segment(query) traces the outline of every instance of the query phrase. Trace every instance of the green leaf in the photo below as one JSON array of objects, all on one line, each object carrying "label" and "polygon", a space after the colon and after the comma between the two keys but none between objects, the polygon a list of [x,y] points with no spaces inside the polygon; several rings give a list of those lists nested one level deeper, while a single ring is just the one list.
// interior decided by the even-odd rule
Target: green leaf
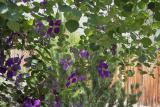
[{"label": "green leaf", "polygon": [[132,70],[128,70],[127,73],[128,77],[131,77],[136,73]]},{"label": "green leaf", "polygon": [[145,48],[149,47],[152,43],[152,41],[148,38],[144,37],[144,39],[143,37],[141,41],[142,43]]},{"label": "green leaf", "polygon": [[156,41],[160,41],[160,33],[158,36],[153,39]]},{"label": "green leaf", "polygon": [[4,13],[8,12],[8,8],[5,4],[0,2],[0,14],[6,14]]},{"label": "green leaf", "polygon": [[1,17],[0,18],[0,27],[4,27],[6,24],[7,20]]},{"label": "green leaf", "polygon": [[130,35],[133,40],[136,40],[136,35],[133,33],[130,34]]},{"label": "green leaf", "polygon": [[134,3],[128,3],[124,5],[123,8],[125,12],[132,12],[133,4]]},{"label": "green leaf", "polygon": [[67,12],[72,10],[72,8],[66,5],[63,5],[59,7],[59,10],[63,12]]},{"label": "green leaf", "polygon": [[122,6],[123,2],[120,0],[114,0],[115,5],[119,6],[118,7]]},{"label": "green leaf", "polygon": [[141,9],[144,9],[145,7],[145,2],[141,1],[138,3],[138,7]]},{"label": "green leaf", "polygon": [[140,70],[140,74],[142,75],[147,74],[147,72],[142,70]]},{"label": "green leaf", "polygon": [[109,5],[112,3],[112,0],[100,0],[98,1],[104,4]]},{"label": "green leaf", "polygon": [[8,26],[10,30],[17,32],[20,30],[20,26],[19,23],[18,23],[15,21],[9,21],[7,22],[7,26]]},{"label": "green leaf", "polygon": [[143,64],[147,67],[150,67],[150,64],[149,63],[145,63]]},{"label": "green leaf", "polygon": [[96,43],[90,43],[89,45],[91,49],[91,50],[95,51],[99,49],[100,47],[101,46],[94,44]]},{"label": "green leaf", "polygon": [[27,24],[31,26],[33,25],[33,21],[35,20],[31,19],[27,21]]},{"label": "green leaf", "polygon": [[131,84],[131,89],[138,89],[140,85],[139,83],[134,83],[136,84]]},{"label": "green leaf", "polygon": [[138,62],[144,63],[147,59],[145,55],[140,55],[142,56],[139,56],[138,60],[140,61]]},{"label": "green leaf", "polygon": [[156,30],[160,28],[160,22],[153,22],[152,27],[151,25],[152,29]]},{"label": "green leaf", "polygon": [[70,6],[64,5],[63,5],[59,7],[60,11],[64,12],[64,15],[66,19],[71,20],[71,19],[74,20],[79,20],[82,15],[82,13],[77,9],[73,8],[73,10]]},{"label": "green leaf", "polygon": [[36,65],[38,62],[38,60],[34,59],[32,61],[32,65]]},{"label": "green leaf", "polygon": [[[93,24],[95,25],[99,24],[98,25],[108,24],[109,20],[109,18],[108,17],[100,16],[93,14],[92,14],[88,16],[88,22]],[[113,26],[113,25],[112,24],[112,26]]]},{"label": "green leaf", "polygon": [[150,1],[148,0],[141,0],[146,3]]},{"label": "green leaf", "polygon": [[154,17],[157,21],[160,21],[160,12],[158,11],[156,11]]},{"label": "green leaf", "polygon": [[6,0],[0,0],[0,3],[6,3]]},{"label": "green leaf", "polygon": [[153,78],[155,79],[155,75],[152,73],[148,74]]},{"label": "green leaf", "polygon": [[65,25],[68,31],[72,33],[73,32],[77,30],[79,26],[79,23],[75,20],[70,20],[66,22]]}]

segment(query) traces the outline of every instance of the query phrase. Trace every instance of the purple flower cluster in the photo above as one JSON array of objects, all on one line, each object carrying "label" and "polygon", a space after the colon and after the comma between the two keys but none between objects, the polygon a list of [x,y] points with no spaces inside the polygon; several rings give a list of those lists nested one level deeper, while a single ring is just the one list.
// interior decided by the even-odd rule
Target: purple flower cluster
[{"label": "purple flower cluster", "polygon": [[83,49],[84,50],[80,50],[79,55],[82,59],[83,58],[88,59],[89,57],[89,52],[88,51]]},{"label": "purple flower cluster", "polygon": [[24,101],[23,104],[23,106],[21,107],[40,107],[41,105],[41,101],[38,99],[32,99],[27,97]]},{"label": "purple flower cluster", "polygon": [[14,32],[11,33],[7,36],[3,38],[2,39],[2,44],[4,45],[4,49],[7,50],[13,47],[15,40],[17,40],[18,36],[21,34],[17,33],[12,33]]},{"label": "purple flower cluster", "polygon": [[43,32],[45,32],[44,29],[45,28],[43,23],[41,21],[37,21],[35,22],[36,32],[42,35],[46,34]]},{"label": "purple flower cluster", "polygon": [[21,66],[20,66],[22,58],[24,57],[22,56],[23,57],[18,57],[8,58],[5,63],[5,65],[0,65],[0,73],[2,74],[6,73],[7,70],[7,79],[12,78],[14,76],[16,76],[17,71],[21,69]]},{"label": "purple flower cluster", "polygon": [[99,65],[98,66],[98,72],[100,77],[103,78],[110,77],[110,73],[108,69],[108,64],[103,61],[100,61]]},{"label": "purple flower cluster", "polygon": [[61,100],[59,96],[58,97],[57,87],[57,83],[56,79],[53,79],[52,77],[52,92],[55,97],[55,100],[53,105],[55,106],[53,107],[61,107]]},{"label": "purple flower cluster", "polygon": [[71,59],[72,58],[68,58],[66,59],[61,59],[60,62],[61,65],[63,70],[65,71],[69,70],[68,69],[73,63]]},{"label": "purple flower cluster", "polygon": [[22,2],[26,3],[27,2],[31,0],[22,0]]},{"label": "purple flower cluster", "polygon": [[54,107],[63,107],[61,105],[61,101],[59,96],[55,96]]},{"label": "purple flower cluster", "polygon": [[44,0],[40,2],[41,7],[42,6],[45,6],[47,2],[47,0]]},{"label": "purple flower cluster", "polygon": [[45,33],[45,37],[47,37],[47,38],[51,36],[51,34],[58,34],[60,31],[61,20],[54,20],[56,21],[50,20],[49,23],[49,27],[46,34]]},{"label": "purple flower cluster", "polygon": [[[61,20],[57,20],[53,21],[54,20],[49,20],[49,29],[48,27],[47,31],[45,31],[45,27],[43,23],[41,21],[37,21],[35,22],[36,32],[40,34],[41,35],[42,35],[46,38],[50,38],[52,34],[58,34],[60,31]],[[44,3],[46,3],[45,0]],[[43,5],[43,2],[42,3]]]},{"label": "purple flower cluster", "polygon": [[32,0],[22,0],[22,2],[26,3],[27,2],[34,1]]},{"label": "purple flower cluster", "polygon": [[81,82],[85,80],[85,77],[83,76],[77,76],[77,74],[75,72],[73,73],[69,76],[65,85],[67,87],[68,87],[72,84],[77,83],[75,82],[81,81]]}]

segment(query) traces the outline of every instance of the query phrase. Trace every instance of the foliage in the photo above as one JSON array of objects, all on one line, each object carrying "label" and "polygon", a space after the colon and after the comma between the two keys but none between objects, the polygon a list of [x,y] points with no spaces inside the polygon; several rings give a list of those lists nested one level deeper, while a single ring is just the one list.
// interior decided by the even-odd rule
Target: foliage
[{"label": "foliage", "polygon": [[[40,3],[35,0],[1,0],[0,3],[0,54],[0,73],[2,74],[1,78],[6,79],[0,83],[0,93],[1,91],[0,101],[6,103],[0,103],[3,106],[10,106],[18,104],[21,105],[25,103],[36,106],[40,99],[42,107],[67,107],[72,105],[82,107],[98,107],[107,105],[111,107],[116,104],[119,107],[132,107],[132,105],[136,103],[141,93],[126,93],[126,92],[123,86],[125,80],[134,75],[134,71],[128,70],[130,71],[125,72],[125,66],[137,66],[142,65],[150,67],[150,63],[154,62],[156,58],[156,53],[159,46],[159,33],[157,37],[156,35],[159,28],[160,18],[159,14],[160,6],[160,2],[156,0],[97,0],[93,1],[89,0],[42,0]],[[17,63],[10,53],[13,49],[29,51],[30,53],[30,57],[24,59],[26,70],[15,68]],[[119,80],[112,85],[113,77],[119,75]],[[6,64],[9,59],[13,59],[11,67]],[[84,34],[77,33],[79,29],[84,29]],[[140,73],[144,75],[146,72],[141,70]],[[82,23],[81,19],[86,19],[86,22]],[[131,88],[138,88],[137,84]],[[14,74],[11,75],[10,70],[12,70]],[[22,62],[19,60],[18,65]],[[10,102],[7,101],[11,98]]]}]

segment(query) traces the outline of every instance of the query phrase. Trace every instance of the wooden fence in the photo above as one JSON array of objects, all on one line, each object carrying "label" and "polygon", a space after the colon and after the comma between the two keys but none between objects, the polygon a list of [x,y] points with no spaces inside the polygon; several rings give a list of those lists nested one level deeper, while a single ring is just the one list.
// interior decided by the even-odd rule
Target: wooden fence
[{"label": "wooden fence", "polygon": [[[142,91],[142,95],[139,100],[139,104],[146,106],[153,107],[160,107],[160,106],[157,105],[160,105],[160,67],[156,67],[153,69],[154,68],[138,67],[126,67],[125,70],[128,71],[126,70],[131,70],[135,71],[135,73],[133,77],[129,77],[127,81],[126,81],[124,85],[127,92],[129,93],[131,92],[131,88],[130,88],[132,84],[139,83],[140,85],[140,87],[136,90],[133,92],[137,92]],[[21,56],[21,55],[28,56],[29,56],[29,52],[25,51],[12,50],[11,52],[11,56],[17,56],[17,54]],[[142,69],[144,71],[148,72],[152,70],[154,71],[154,74],[155,78],[152,78],[154,77],[147,75],[149,74],[141,75],[139,70]],[[116,82],[117,78],[117,77],[114,77]],[[22,60],[22,66],[24,62]]]},{"label": "wooden fence", "polygon": [[[139,100],[139,103],[142,105],[152,107],[160,107],[160,67],[155,67],[154,69],[145,67],[126,67],[126,70],[131,70],[135,71],[135,73],[133,77],[129,77],[127,81],[125,83],[125,87],[129,94],[131,91],[131,85],[136,83],[140,84],[140,87],[137,89],[133,91],[136,93],[140,91],[142,91],[142,94]],[[151,76],[147,74],[141,75],[140,73],[140,69],[144,71],[149,72],[153,70],[154,78]]]}]

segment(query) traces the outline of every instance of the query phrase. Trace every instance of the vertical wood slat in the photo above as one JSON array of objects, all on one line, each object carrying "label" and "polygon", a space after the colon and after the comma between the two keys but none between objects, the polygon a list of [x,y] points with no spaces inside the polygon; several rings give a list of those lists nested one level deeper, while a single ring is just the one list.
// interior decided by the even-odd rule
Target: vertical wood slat
[{"label": "vertical wood slat", "polygon": [[136,93],[140,91],[142,91],[142,95],[139,100],[139,103],[146,106],[157,107],[158,107],[159,104],[160,106],[160,67],[156,67],[154,70],[154,73],[155,79],[151,77],[151,76],[147,74],[143,75],[140,74],[138,69],[141,69],[148,72],[152,69],[151,68],[141,67],[142,68],[136,67],[126,67],[127,69],[125,70],[131,70],[135,71],[135,75],[133,77],[129,77],[127,81],[125,83],[125,87],[127,92],[130,92],[131,89],[130,88],[131,84],[139,83],[140,85],[139,89],[135,90],[134,89],[134,93]]}]

